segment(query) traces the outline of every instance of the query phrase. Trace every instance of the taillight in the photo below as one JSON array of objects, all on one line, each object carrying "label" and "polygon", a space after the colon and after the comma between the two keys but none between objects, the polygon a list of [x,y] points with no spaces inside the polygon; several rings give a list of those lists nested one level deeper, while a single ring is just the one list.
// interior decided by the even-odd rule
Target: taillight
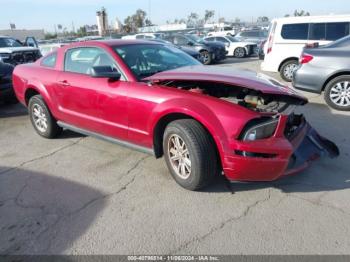
[{"label": "taillight", "polygon": [[310,62],[312,60],[313,60],[314,57],[312,55],[306,54],[303,53],[300,58],[299,63],[302,64],[306,64]]},{"label": "taillight", "polygon": [[272,48],[273,44],[272,43],[273,35],[270,35],[269,39],[268,44],[267,52],[268,54],[272,52]]}]

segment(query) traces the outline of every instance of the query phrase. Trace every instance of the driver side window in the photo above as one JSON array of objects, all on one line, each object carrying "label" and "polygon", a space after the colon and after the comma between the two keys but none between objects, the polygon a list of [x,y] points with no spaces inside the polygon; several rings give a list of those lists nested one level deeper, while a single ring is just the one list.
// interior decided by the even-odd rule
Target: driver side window
[{"label": "driver side window", "polygon": [[121,73],[112,57],[103,50],[99,48],[91,47],[82,47],[80,48],[73,48],[66,51],[65,57],[64,70],[68,72],[78,73],[83,74],[89,75],[92,67],[97,66],[110,66],[112,69]]}]

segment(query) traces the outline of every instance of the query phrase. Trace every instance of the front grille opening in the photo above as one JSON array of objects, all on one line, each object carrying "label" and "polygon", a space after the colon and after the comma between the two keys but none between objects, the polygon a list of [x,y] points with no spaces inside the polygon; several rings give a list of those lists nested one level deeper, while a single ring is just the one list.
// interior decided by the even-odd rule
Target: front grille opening
[{"label": "front grille opening", "polygon": [[284,133],[285,137],[290,140],[298,133],[298,131],[303,125],[305,121],[303,115],[299,115],[291,114],[288,118],[288,119]]},{"label": "front grille opening", "polygon": [[246,157],[257,158],[263,158],[267,159],[276,158],[277,156],[277,154],[258,153],[249,152],[245,151],[235,150],[235,153],[238,155]]}]

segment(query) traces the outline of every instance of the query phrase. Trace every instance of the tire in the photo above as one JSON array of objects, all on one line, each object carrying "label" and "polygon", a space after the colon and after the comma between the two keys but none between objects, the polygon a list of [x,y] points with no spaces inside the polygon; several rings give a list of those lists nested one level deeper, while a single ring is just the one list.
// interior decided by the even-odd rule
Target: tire
[{"label": "tire", "polygon": [[341,111],[350,111],[350,75],[344,75],[335,78],[328,83],[325,88],[324,94],[324,98],[327,104],[332,108]]},{"label": "tire", "polygon": [[[165,161],[172,176],[179,185],[188,190],[195,191],[207,186],[218,173],[218,159],[215,146],[210,136],[200,123],[191,119],[182,119],[170,123],[165,130],[163,141],[163,146]],[[180,153],[176,148],[176,138],[181,146]],[[177,155],[176,152],[183,155],[181,156]]]},{"label": "tire", "polygon": [[57,121],[52,115],[44,101],[40,95],[36,95],[31,97],[29,101],[28,108],[30,119],[33,126],[37,133],[41,136],[47,138],[54,138],[58,136],[62,132],[62,128],[57,125]]},{"label": "tire", "polygon": [[246,56],[246,52],[245,48],[239,47],[235,49],[234,52],[234,57],[239,58],[244,58]]},{"label": "tire", "polygon": [[292,82],[293,78],[294,71],[296,70],[299,64],[298,65],[298,61],[293,59],[294,60],[289,60],[283,63],[280,69],[280,75],[283,80],[287,82]]},{"label": "tire", "polygon": [[205,65],[210,65],[212,62],[212,57],[210,53],[208,51],[204,50],[205,51],[201,51],[200,54],[202,62]]}]

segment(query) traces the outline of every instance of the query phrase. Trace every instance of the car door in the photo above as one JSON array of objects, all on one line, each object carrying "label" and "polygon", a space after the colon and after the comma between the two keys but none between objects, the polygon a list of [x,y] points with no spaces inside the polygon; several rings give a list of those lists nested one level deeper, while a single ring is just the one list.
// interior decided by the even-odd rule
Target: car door
[{"label": "car door", "polygon": [[[128,126],[127,105],[126,93],[130,84],[125,77],[114,60],[107,52],[100,48],[94,47],[79,47],[66,50],[64,61],[64,70],[59,74],[55,92],[55,96],[61,112],[64,117],[63,121],[76,127],[108,136],[121,139],[126,139]],[[121,73],[121,79],[117,81],[111,81],[106,78],[93,78],[90,74],[92,66],[110,66]]]}]

